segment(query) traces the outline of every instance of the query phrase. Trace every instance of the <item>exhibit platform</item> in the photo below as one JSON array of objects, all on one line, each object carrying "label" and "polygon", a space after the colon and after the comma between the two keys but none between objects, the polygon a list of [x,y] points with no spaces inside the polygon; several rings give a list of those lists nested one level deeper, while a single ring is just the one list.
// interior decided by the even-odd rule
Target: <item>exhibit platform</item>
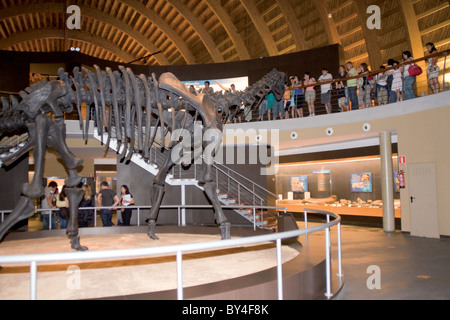
[{"label": "exhibit platform", "polygon": [[[172,255],[155,255],[147,257],[39,263],[37,277],[37,299],[177,299],[176,255]],[[276,245],[272,241],[258,244],[214,250],[187,253],[183,254],[183,277],[184,299],[277,299]],[[283,281],[283,299],[325,299],[325,251],[323,237],[313,235],[304,240],[299,238],[282,245]],[[191,226],[193,227],[158,226],[156,231],[161,240],[154,241],[148,238],[145,227],[80,228],[81,244],[87,246],[90,251],[165,246],[179,244],[215,241],[220,239],[218,227]],[[49,230],[45,231],[21,232],[10,233],[0,245],[0,255],[65,252],[71,251],[68,239],[64,234],[65,230]],[[0,299],[29,299],[30,273],[29,264],[7,264],[0,267]],[[251,236],[267,233],[267,231],[233,227],[232,238]],[[337,293],[343,285],[343,279],[332,276],[332,292]]]},{"label": "exhibit platform", "polygon": [[[308,209],[321,210],[334,213],[340,215],[362,216],[369,217],[383,217],[383,207],[354,206],[332,205],[331,204],[321,205],[316,205],[308,203],[303,205],[303,201],[299,200],[277,200],[277,206],[283,207],[287,207],[287,212],[292,212],[303,213],[304,209]],[[401,211],[399,207],[395,209],[395,218],[401,218]]]},{"label": "exhibit platform", "polygon": [[[324,205],[305,204],[300,200],[278,200],[276,206],[285,207],[287,212],[292,213],[297,220],[302,221],[303,217],[304,209],[309,209],[325,211],[340,215],[342,222],[347,224],[371,227],[383,227],[383,207],[353,206],[340,206],[328,204]],[[401,209],[397,206],[394,211],[395,221],[396,228],[401,229]],[[316,221],[313,214],[310,214],[308,220]],[[317,221],[324,221],[321,217]]]}]

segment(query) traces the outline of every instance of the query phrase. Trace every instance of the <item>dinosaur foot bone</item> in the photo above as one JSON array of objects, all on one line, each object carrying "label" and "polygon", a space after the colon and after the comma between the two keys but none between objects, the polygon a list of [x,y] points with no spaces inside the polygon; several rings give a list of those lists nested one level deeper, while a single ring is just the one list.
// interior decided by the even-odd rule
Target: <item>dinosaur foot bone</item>
[{"label": "dinosaur foot bone", "polygon": [[156,221],[152,220],[151,219],[148,223],[148,235],[151,239],[155,240],[159,240],[159,238],[155,235]]},{"label": "dinosaur foot bone", "polygon": [[71,247],[71,248],[76,250],[79,251],[87,251],[89,247],[83,246],[80,244],[80,238],[79,236],[75,236],[70,239]]},{"label": "dinosaur foot bone", "polygon": [[227,240],[231,239],[230,231],[231,227],[231,224],[228,222],[223,222],[225,223],[221,223],[220,226],[221,236],[222,236],[221,240]]}]

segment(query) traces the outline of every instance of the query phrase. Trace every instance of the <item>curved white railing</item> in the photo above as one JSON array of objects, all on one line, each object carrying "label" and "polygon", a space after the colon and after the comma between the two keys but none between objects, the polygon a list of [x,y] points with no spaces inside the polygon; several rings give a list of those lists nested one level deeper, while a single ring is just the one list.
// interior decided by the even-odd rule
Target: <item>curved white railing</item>
[{"label": "curved white railing", "polygon": [[[338,265],[339,269],[338,276],[342,277],[341,245],[340,230],[340,226],[341,220],[340,216],[330,212],[315,210],[305,209],[305,213],[310,212],[321,215],[325,215],[327,222],[320,225],[302,229],[271,234],[225,240],[206,242],[144,248],[92,251],[37,254],[15,255],[8,255],[0,256],[0,264],[21,263],[30,263],[30,299],[36,299],[37,281],[37,263],[42,262],[56,262],[76,260],[123,258],[128,257],[137,257],[161,254],[176,254],[177,278],[177,299],[182,300],[183,296],[182,257],[183,253],[201,250],[214,250],[224,248],[234,247],[271,241],[276,241],[277,277],[277,283],[278,299],[283,300],[283,291],[281,249],[281,240],[306,235],[320,231],[325,230],[326,234],[325,246],[326,250],[326,289],[325,296],[329,298],[333,295],[331,291],[331,255],[330,250],[331,246],[330,231],[330,227],[337,226]],[[285,208],[278,207],[278,210],[285,210]]]}]

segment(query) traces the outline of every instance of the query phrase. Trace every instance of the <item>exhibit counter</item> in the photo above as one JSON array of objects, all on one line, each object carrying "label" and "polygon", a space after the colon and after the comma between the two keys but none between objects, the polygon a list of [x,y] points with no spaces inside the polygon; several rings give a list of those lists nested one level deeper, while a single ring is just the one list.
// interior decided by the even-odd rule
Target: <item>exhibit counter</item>
[{"label": "exhibit counter", "polygon": [[[286,207],[288,212],[295,213],[303,213],[305,209],[321,210],[325,210],[341,216],[355,216],[370,217],[381,218],[383,215],[383,210],[382,205],[357,204],[353,205],[346,205],[339,203],[322,204],[318,204],[310,203],[299,200],[277,200],[277,206]],[[399,206],[395,206],[395,218],[401,218],[401,211]]]}]

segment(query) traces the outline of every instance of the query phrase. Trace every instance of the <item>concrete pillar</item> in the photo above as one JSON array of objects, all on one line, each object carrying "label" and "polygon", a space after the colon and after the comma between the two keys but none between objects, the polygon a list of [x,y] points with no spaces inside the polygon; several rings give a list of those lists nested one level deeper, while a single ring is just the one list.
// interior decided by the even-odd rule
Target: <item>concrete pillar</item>
[{"label": "concrete pillar", "polygon": [[380,145],[381,167],[381,186],[382,190],[383,212],[383,228],[385,232],[395,232],[395,220],[394,197],[394,180],[392,160],[392,156],[391,133],[388,131],[384,131],[380,133],[379,137]]}]

